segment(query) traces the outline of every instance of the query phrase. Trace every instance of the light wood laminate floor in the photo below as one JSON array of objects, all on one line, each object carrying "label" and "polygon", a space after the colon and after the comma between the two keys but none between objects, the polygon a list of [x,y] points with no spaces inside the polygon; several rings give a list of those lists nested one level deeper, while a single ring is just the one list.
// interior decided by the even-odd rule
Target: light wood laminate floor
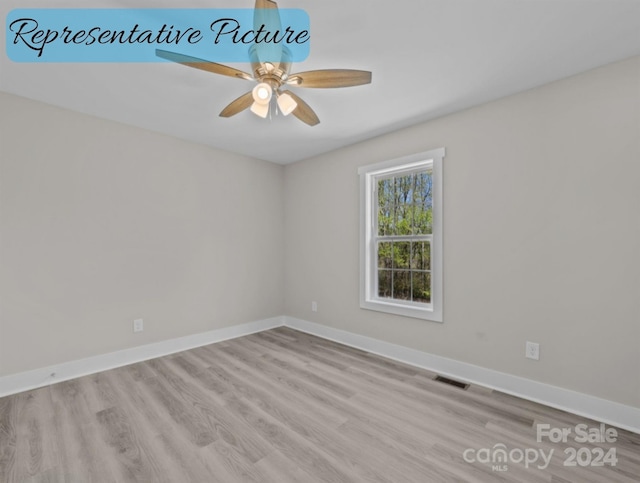
[{"label": "light wood laminate floor", "polygon": [[[640,436],[618,429],[616,443],[581,444],[569,437],[567,443],[536,442],[536,424],[547,424],[554,428],[573,428],[580,423],[598,429],[599,423],[474,385],[465,390],[434,381],[434,374],[286,328],[280,328],[140,363],[0,399],[0,482],[226,482],[450,482],[640,482]],[[564,466],[573,451],[582,463],[598,458],[599,448],[605,453],[615,447],[617,466]],[[511,455],[506,463],[484,463],[484,456],[502,448]],[[527,467],[524,461],[517,462],[521,453],[532,459],[535,451],[539,459]],[[541,452],[552,453],[550,465],[542,470]]]}]

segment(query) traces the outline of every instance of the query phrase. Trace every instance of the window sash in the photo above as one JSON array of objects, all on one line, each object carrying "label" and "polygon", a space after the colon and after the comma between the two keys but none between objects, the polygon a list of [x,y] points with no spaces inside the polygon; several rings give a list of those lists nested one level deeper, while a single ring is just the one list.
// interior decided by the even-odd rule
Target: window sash
[{"label": "window sash", "polygon": [[[370,250],[371,256],[371,266],[370,270],[371,278],[371,288],[370,299],[385,303],[393,302],[412,305],[418,307],[429,309],[433,307],[433,302],[422,302],[391,297],[381,297],[379,294],[379,272],[383,270],[401,272],[409,272],[411,280],[411,286],[410,290],[413,295],[413,273],[432,273],[432,264],[426,269],[411,268],[411,261],[408,268],[395,268],[393,267],[381,269],[379,266],[379,253],[378,248],[380,243],[398,241],[407,241],[428,242],[430,251],[433,245],[433,235],[417,235],[415,236],[386,236],[372,237]],[[429,279],[429,291],[431,295],[433,292],[433,279]]]},{"label": "window sash", "polygon": [[[379,202],[378,191],[379,181],[416,174],[427,173],[433,175],[433,161],[427,161],[418,166],[409,166],[403,169],[396,169],[390,172],[371,176],[370,187],[372,194],[372,217],[370,225],[371,247],[370,245],[371,261],[370,276],[371,280],[370,299],[384,303],[396,303],[429,309],[433,306],[432,302],[422,302],[392,297],[380,297],[379,282],[380,277],[379,256],[378,248],[380,242],[418,242],[427,241],[432,249],[433,234],[392,235],[379,235]],[[405,269],[388,269],[399,271],[410,272],[410,292],[413,298],[413,272],[422,272],[426,270],[419,270],[409,267]],[[433,293],[433,279],[429,277],[429,293]],[[431,273],[431,264],[426,272]]]},{"label": "window sash", "polygon": [[[370,180],[371,184],[372,202],[372,208],[371,229],[371,236],[385,236],[383,235],[378,235],[379,231],[378,217],[379,203],[379,193],[378,186],[380,181],[411,175],[413,174],[428,173],[433,177],[433,160],[426,160],[416,165],[416,163],[402,169],[398,169],[381,173],[372,174]],[[406,235],[388,235],[391,236],[404,236]],[[419,234],[420,236],[429,234]],[[412,234],[407,236],[415,236]],[[432,199],[433,201],[433,192]]]}]

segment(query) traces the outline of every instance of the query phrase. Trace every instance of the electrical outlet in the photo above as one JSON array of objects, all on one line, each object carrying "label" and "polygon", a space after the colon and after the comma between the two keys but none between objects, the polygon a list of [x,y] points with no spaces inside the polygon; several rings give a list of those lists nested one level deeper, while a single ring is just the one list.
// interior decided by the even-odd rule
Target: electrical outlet
[{"label": "electrical outlet", "polygon": [[311,307],[312,312],[316,312],[318,311],[317,302],[312,300]]},{"label": "electrical outlet", "polygon": [[526,358],[532,359],[535,360],[539,360],[539,352],[540,348],[538,343],[531,342],[527,341],[526,344],[526,350],[525,354]]},{"label": "electrical outlet", "polygon": [[133,332],[142,332],[144,329],[143,323],[143,319],[135,319],[133,322]]}]

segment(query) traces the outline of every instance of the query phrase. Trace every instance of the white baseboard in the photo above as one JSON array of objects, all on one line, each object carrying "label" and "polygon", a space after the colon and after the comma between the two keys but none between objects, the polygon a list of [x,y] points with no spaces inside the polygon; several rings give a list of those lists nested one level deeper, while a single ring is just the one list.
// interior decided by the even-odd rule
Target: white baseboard
[{"label": "white baseboard", "polygon": [[21,373],[0,377],[0,397],[25,391],[79,377],[186,350],[251,334],[278,327],[283,325],[283,317],[279,316],[271,318],[247,323],[140,346],[78,360],[71,361]]},{"label": "white baseboard", "polygon": [[284,316],[284,325],[291,328],[376,354],[404,363],[425,369],[466,382],[483,386],[608,424],[640,434],[640,409],[574,391],[458,361],[401,346],[296,318]]},{"label": "white baseboard", "polygon": [[640,434],[640,409],[573,391],[416,350],[315,323],[287,316],[282,316],[243,324],[122,350],[7,376],[0,377],[0,397],[20,392],[158,357],[275,328],[284,325],[291,328],[376,354],[398,361],[471,383],[476,384],[602,422]]}]

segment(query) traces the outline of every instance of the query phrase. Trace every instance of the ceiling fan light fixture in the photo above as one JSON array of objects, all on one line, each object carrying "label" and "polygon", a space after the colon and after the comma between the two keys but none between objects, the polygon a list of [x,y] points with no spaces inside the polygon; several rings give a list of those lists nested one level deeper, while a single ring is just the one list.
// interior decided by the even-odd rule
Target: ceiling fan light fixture
[{"label": "ceiling fan light fixture", "polygon": [[272,97],[273,91],[270,85],[263,82],[258,84],[253,88],[252,93],[255,103],[262,105],[268,105]]},{"label": "ceiling fan light fixture", "polygon": [[262,118],[266,118],[269,112],[269,103],[264,104],[262,103],[254,102],[251,107],[250,109],[253,113]]},{"label": "ceiling fan light fixture", "polygon": [[298,104],[288,93],[283,93],[278,96],[277,101],[278,106],[283,115],[286,116],[292,113],[296,108]]},{"label": "ceiling fan light fixture", "polygon": [[[259,44],[272,42],[264,39],[259,40],[257,35],[249,48],[249,60],[251,64],[251,74],[239,70],[228,66],[207,60],[161,49],[156,49],[156,55],[163,59],[215,74],[258,82],[252,89],[234,100],[220,112],[220,117],[228,118],[250,108],[253,113],[263,118],[270,117],[270,113],[287,115],[293,113],[296,118],[310,126],[316,126],[320,121],[313,109],[302,99],[290,91],[280,92],[288,85],[309,88],[336,88],[358,86],[371,83],[371,72],[351,69],[323,69],[290,74],[293,58],[291,51],[283,45],[278,45],[275,54],[270,50],[264,51]],[[264,28],[267,23],[276,32],[275,37],[281,30],[282,23],[276,0],[255,0],[254,25],[261,25],[259,30]],[[275,95],[276,101],[273,112],[270,107]]]}]

